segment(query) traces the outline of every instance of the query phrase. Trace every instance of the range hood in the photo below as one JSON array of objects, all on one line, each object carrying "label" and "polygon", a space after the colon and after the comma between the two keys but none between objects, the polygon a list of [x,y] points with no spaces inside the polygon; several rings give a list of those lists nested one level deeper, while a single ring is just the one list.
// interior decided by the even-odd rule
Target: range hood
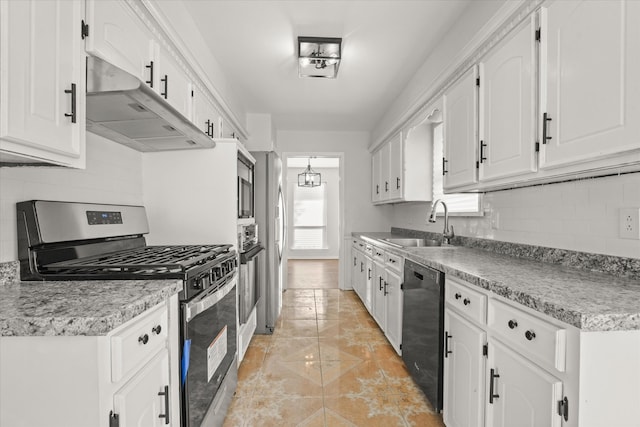
[{"label": "range hood", "polygon": [[87,130],[142,152],[147,152],[201,148],[213,148],[216,144],[211,138],[175,109],[161,96],[144,82],[123,70],[116,67],[97,57],[89,56],[87,60],[87,87],[86,106]]}]

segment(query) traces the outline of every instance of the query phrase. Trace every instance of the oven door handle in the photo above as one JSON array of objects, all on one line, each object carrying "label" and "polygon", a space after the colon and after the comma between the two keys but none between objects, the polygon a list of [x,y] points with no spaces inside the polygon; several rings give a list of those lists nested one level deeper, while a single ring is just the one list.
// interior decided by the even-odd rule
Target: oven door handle
[{"label": "oven door handle", "polygon": [[224,298],[233,288],[237,283],[237,276],[235,273],[234,276],[221,288],[211,293],[206,293],[203,295],[197,297],[193,300],[186,304],[185,310],[186,322],[188,322],[195,317],[208,309]]},{"label": "oven door handle", "polygon": [[261,252],[266,249],[263,246],[258,244],[252,247],[248,250],[245,252],[240,254],[240,258],[241,264],[245,264],[252,261]]}]

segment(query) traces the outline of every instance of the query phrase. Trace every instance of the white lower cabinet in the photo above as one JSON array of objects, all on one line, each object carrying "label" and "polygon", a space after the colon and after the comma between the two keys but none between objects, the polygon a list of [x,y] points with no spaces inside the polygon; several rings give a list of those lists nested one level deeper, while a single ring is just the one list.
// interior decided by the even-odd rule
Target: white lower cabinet
[{"label": "white lower cabinet", "polygon": [[139,426],[160,427],[166,425],[165,419],[170,416],[169,381],[169,358],[167,349],[163,350],[120,390],[115,393],[113,401],[114,413],[118,415],[119,427],[132,427]]},{"label": "white lower cabinet", "polygon": [[486,342],[486,332],[479,327],[466,320],[449,308],[445,313],[444,376],[446,383],[444,390],[443,417],[446,427],[473,427],[482,426],[484,422],[485,383],[485,364],[486,360],[481,350]]},{"label": "white lower cabinet", "polygon": [[400,354],[400,346],[402,338],[402,320],[403,298],[401,286],[402,284],[401,276],[389,270],[386,272],[386,279],[384,287],[385,301],[385,315],[386,323],[384,331],[387,338],[398,354]]},{"label": "white lower cabinet", "polygon": [[490,340],[488,387],[487,425],[497,427],[558,427],[562,425],[562,418],[558,411],[558,404],[563,398],[562,391],[562,382],[530,361],[511,350],[497,340]]},{"label": "white lower cabinet", "polygon": [[374,279],[372,293],[372,309],[371,314],[383,331],[384,331],[386,323],[386,306],[385,308],[386,301],[384,291],[384,286],[386,278],[386,271],[383,263],[374,260]]},{"label": "white lower cabinet", "polygon": [[175,294],[167,301],[159,304],[103,336],[20,336],[0,337],[0,426],[95,427],[180,426],[179,401],[178,299]]}]

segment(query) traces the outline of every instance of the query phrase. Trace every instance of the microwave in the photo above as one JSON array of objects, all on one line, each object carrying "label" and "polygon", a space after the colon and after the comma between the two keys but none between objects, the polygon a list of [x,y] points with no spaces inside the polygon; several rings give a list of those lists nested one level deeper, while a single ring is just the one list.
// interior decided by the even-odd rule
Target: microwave
[{"label": "microwave", "polygon": [[238,177],[238,218],[254,218],[254,206],[253,183],[249,181],[242,177]]}]

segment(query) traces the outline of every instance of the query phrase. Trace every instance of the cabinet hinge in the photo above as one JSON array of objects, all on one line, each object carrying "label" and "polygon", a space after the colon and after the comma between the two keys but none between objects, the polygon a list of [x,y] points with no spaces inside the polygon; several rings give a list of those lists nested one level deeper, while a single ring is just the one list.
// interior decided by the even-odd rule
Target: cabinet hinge
[{"label": "cabinet hinge", "polygon": [[478,78],[480,77],[476,78],[476,86],[480,86],[480,78]]},{"label": "cabinet hinge", "polygon": [[119,419],[119,415],[111,411],[109,417],[109,427],[118,427],[120,426]]},{"label": "cabinet hinge", "polygon": [[82,20],[81,21],[81,37],[83,40],[87,37],[89,36],[89,25],[84,22],[86,21]]},{"label": "cabinet hinge", "polygon": [[535,32],[535,40],[539,42],[540,42],[541,38],[541,28],[538,28]]},{"label": "cabinet hinge", "polygon": [[568,402],[568,398],[565,396],[562,400],[558,401],[558,414],[563,418],[565,422],[568,421],[568,407],[569,403]]},{"label": "cabinet hinge", "polygon": [[535,145],[535,152],[539,152],[540,150],[540,146],[539,142],[536,142]]},{"label": "cabinet hinge", "polygon": [[484,344],[482,348],[482,355],[488,357],[488,344]]}]

